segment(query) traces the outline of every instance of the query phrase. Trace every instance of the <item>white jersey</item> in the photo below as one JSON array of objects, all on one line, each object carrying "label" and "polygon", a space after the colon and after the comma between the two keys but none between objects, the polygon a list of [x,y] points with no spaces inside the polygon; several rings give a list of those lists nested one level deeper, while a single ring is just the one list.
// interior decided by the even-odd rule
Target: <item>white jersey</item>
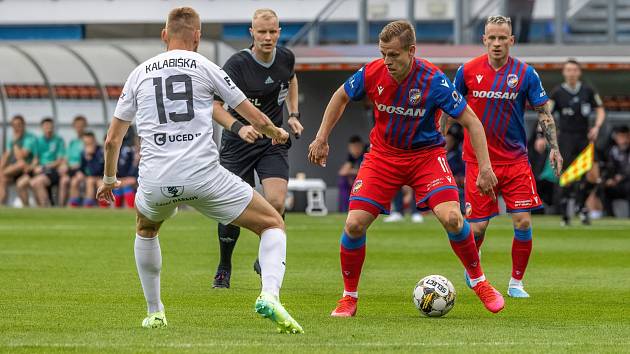
[{"label": "white jersey", "polygon": [[141,156],[139,168],[139,178],[142,183],[169,185],[180,185],[202,181],[212,176],[212,172],[219,164],[217,147],[213,140],[212,116],[214,95],[220,96],[229,106],[236,107],[247,98],[222,69],[198,53],[184,50],[171,50],[156,56],[139,65],[130,75],[125,84],[114,114],[116,118],[131,122],[135,117],[138,134],[141,140]]}]

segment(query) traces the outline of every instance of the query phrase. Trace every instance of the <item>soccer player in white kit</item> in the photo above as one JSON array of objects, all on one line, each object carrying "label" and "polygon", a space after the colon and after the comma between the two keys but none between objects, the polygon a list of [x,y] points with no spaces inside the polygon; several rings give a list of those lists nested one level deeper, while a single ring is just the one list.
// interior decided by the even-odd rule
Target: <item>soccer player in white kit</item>
[{"label": "soccer player in white kit", "polygon": [[[141,324],[147,328],[160,328],[168,325],[160,298],[161,253],[157,234],[163,221],[176,213],[178,204],[188,204],[206,216],[224,224],[234,224],[249,229],[260,236],[259,258],[262,271],[262,291],[255,304],[256,312],[276,323],[279,331],[286,333],[304,333],[301,327],[288,313],[279,302],[279,290],[285,273],[286,239],[283,220],[275,209],[246,183],[219,164],[217,148],[212,138],[213,96],[217,95],[249,121],[257,131],[270,137],[277,143],[284,143],[288,138],[288,132],[275,126],[269,118],[252,105],[222,69],[196,52],[200,41],[200,20],[196,11],[188,6],[171,10],[161,36],[168,50],[140,64],[129,76],[118,102],[105,144],[105,176],[96,196],[101,200],[113,201],[112,189],[119,183],[116,178],[117,159],[123,138],[134,117],[141,140],[141,156],[139,170],[139,187],[136,196],[137,222],[134,250],[137,268],[148,307],[148,315]],[[215,108],[215,115],[221,116],[230,115],[224,109]]]}]

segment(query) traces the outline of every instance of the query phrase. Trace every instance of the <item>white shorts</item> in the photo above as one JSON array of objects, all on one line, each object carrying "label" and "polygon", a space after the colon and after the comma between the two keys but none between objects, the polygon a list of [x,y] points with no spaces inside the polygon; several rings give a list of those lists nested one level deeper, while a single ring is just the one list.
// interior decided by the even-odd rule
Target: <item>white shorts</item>
[{"label": "white shorts", "polygon": [[144,183],[141,179],[135,199],[135,205],[138,212],[154,222],[160,222],[174,215],[177,211],[177,205],[186,204],[194,208],[204,215],[226,225],[230,224],[234,220],[246,209],[253,197],[253,188],[238,177],[221,166],[218,166],[215,174],[205,181],[187,185],[157,185],[153,183]]}]

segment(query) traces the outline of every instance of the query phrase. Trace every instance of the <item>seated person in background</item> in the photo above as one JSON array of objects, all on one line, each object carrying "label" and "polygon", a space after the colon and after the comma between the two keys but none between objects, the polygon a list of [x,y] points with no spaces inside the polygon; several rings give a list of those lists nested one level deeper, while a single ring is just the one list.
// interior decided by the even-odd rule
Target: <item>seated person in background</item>
[{"label": "seated person in background", "polygon": [[18,194],[22,202],[23,206],[29,206],[29,201],[28,190],[30,179],[30,174],[36,161],[36,152],[37,140],[36,136],[26,131],[24,118],[20,115],[16,115],[12,119],[10,124],[13,130],[12,138],[7,141],[6,148],[0,160],[0,204],[4,204],[6,200],[8,185],[15,181]]},{"label": "seated person in background", "polygon": [[604,203],[605,209],[608,215],[614,215],[612,204],[613,200],[618,199],[630,200],[630,128],[626,125],[617,127],[613,131],[613,138],[614,144],[609,151],[607,161],[602,176],[604,188]]},{"label": "seated person in background", "polygon": [[356,177],[359,167],[363,161],[363,157],[366,151],[366,147],[362,140],[358,135],[350,136],[348,143],[348,156],[346,161],[341,167],[338,173],[338,186],[339,190],[338,205],[340,212],[347,212],[348,210],[349,198],[352,186]]},{"label": "seated person in background", "polygon": [[545,205],[549,206],[558,204],[556,202],[559,197],[558,177],[556,177],[555,173],[549,161],[549,151],[546,140],[541,128],[536,124],[528,142],[528,158],[534,175],[536,179],[536,188],[541,198]]},{"label": "seated person in background", "polygon": [[49,188],[58,184],[59,180],[58,168],[64,164],[65,158],[65,147],[63,139],[54,133],[54,121],[50,118],[44,118],[41,122],[41,126],[43,135],[37,139],[37,147],[38,163],[33,172],[33,176],[30,182],[30,186],[33,191],[38,206],[43,207],[50,206],[52,202],[49,197]]},{"label": "seated person in background", "polygon": [[83,143],[82,136],[84,133],[87,126],[87,121],[85,117],[81,115],[79,115],[74,118],[72,125],[76,132],[77,136],[69,142],[66,151],[66,161],[59,169],[60,180],[59,185],[58,201],[60,206],[64,206],[68,197],[68,193],[72,176],[73,178],[79,170],[81,162],[81,158],[83,151]]},{"label": "seated person in background", "polygon": [[134,208],[135,196],[138,174],[139,148],[137,136],[132,128],[130,128],[124,138],[119,155],[117,167],[117,175],[118,179],[121,183],[119,187],[113,190],[115,201],[114,203],[115,207],[119,208],[126,204],[128,208]]},{"label": "seated person in background", "polygon": [[71,178],[70,199],[70,206],[75,207],[81,205],[81,182],[84,182],[85,190],[82,206],[88,207],[92,207],[96,206],[96,201],[95,196],[97,188],[100,186],[104,168],[104,158],[102,148],[97,142],[95,136],[92,132],[87,132],[83,134],[84,150],[82,154],[80,167],[78,172]]}]

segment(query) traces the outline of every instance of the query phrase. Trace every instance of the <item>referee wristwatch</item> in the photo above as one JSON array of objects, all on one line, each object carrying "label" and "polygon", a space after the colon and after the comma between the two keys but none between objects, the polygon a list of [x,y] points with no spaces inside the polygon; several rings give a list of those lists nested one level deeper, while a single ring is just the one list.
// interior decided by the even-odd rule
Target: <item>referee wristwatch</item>
[{"label": "referee wristwatch", "polygon": [[299,120],[301,115],[300,114],[299,112],[292,112],[291,114],[290,112],[288,116],[289,118],[294,117]]}]

